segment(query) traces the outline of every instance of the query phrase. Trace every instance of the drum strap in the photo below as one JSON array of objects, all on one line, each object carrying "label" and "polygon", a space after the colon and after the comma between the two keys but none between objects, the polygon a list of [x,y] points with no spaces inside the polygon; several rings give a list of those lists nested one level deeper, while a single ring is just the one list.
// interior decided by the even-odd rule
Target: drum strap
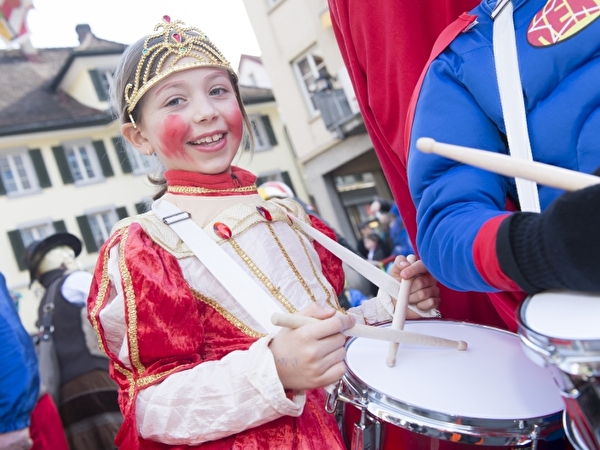
[{"label": "drum strap", "polygon": [[[510,154],[514,157],[529,161],[533,161],[528,131],[526,114],[519,68],[513,17],[513,6],[511,0],[500,0],[492,13],[494,21],[493,32],[493,47],[497,78],[509,149]],[[520,178],[515,178],[521,211],[540,212],[540,204],[536,182]]]}]

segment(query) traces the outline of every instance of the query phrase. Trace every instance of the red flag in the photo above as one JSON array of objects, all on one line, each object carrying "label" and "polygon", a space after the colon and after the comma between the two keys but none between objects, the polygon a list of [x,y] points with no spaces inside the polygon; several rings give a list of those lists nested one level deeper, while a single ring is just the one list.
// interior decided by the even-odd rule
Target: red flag
[{"label": "red flag", "polygon": [[28,33],[26,19],[28,11],[33,7],[32,0],[0,0],[0,35],[5,41],[10,42]]}]

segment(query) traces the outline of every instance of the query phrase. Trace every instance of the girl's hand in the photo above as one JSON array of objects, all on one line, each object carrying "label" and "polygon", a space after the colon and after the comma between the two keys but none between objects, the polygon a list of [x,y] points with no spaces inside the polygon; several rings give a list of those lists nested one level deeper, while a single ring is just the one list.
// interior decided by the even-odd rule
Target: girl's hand
[{"label": "girl's hand", "polygon": [[345,345],[346,337],[341,332],[346,329],[351,328],[357,320],[351,315],[335,314],[336,310],[315,304],[311,304],[297,314],[322,319],[321,322],[302,326],[296,329],[282,328],[270,344],[270,349],[274,357],[279,377],[285,389],[300,390],[312,389],[324,387],[338,381],[346,371],[344,361],[346,354]]},{"label": "girl's hand", "polygon": [[[436,279],[429,273],[421,260],[418,260],[411,265],[404,256],[398,256],[389,272],[390,275],[397,280],[408,279],[414,277],[409,298],[409,304],[414,305],[421,310],[426,311],[439,307],[441,301]],[[413,319],[421,317],[409,309],[407,315],[407,319]]]}]

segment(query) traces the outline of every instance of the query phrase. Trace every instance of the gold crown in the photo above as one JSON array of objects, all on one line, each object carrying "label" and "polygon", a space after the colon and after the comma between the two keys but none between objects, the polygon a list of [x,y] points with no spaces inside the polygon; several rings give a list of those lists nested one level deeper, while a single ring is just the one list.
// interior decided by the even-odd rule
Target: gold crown
[{"label": "gold crown", "polygon": [[[219,67],[234,73],[228,61],[202,31],[193,27],[186,27],[184,22],[177,20],[171,21],[170,16],[163,16],[163,20],[154,27],[155,32],[146,38],[140,59],[135,74],[134,84],[127,83],[124,94],[127,105],[127,111],[130,116],[136,105],[143,95],[158,82],[176,72],[198,67]],[[178,63],[182,58],[192,58],[196,60],[179,64]]]}]

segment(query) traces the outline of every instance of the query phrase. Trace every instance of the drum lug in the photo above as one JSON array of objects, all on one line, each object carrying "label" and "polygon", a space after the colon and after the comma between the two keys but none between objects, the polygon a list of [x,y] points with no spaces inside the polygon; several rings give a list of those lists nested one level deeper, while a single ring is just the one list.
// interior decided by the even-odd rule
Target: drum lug
[{"label": "drum lug", "polygon": [[325,408],[326,412],[330,413],[334,413],[336,411],[338,402],[338,396],[340,391],[342,387],[342,379],[334,385],[332,390],[327,393],[326,403]]},{"label": "drum lug", "polygon": [[367,416],[367,412],[365,408],[361,408],[361,418],[360,422],[354,424],[354,426],[350,450],[381,450],[382,438],[381,440],[382,427],[379,421],[371,419]]}]

